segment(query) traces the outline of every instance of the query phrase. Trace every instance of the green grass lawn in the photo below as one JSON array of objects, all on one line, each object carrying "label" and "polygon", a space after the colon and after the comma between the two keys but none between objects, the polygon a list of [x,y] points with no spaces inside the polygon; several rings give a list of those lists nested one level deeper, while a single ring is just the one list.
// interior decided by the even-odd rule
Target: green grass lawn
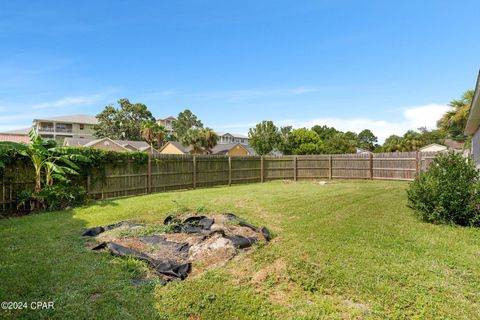
[{"label": "green grass lawn", "polygon": [[[67,211],[36,214],[24,217],[0,220],[0,301],[55,301],[55,309],[42,311],[0,311],[0,317],[79,319],[272,319],[431,318],[472,319],[480,317],[480,229],[425,224],[418,220],[406,206],[406,182],[341,181],[333,185],[320,185],[307,182],[278,182],[157,194],[98,203]],[[86,248],[87,240],[79,235],[80,230],[91,226],[102,225],[128,219],[148,223],[160,221],[178,207],[217,213],[230,211],[255,224],[268,226],[277,235],[269,244],[256,248],[254,252],[198,277],[162,286],[154,282],[133,286],[132,279],[139,276],[145,266],[133,260],[115,258],[104,252],[93,252]]]}]

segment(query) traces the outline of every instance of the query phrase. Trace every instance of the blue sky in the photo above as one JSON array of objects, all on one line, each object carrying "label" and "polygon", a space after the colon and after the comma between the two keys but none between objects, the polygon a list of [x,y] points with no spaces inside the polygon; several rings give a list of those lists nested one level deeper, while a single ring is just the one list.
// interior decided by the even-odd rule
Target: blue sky
[{"label": "blue sky", "polygon": [[432,126],[451,100],[460,96],[463,91],[474,86],[480,63],[480,21],[478,17],[480,2],[474,1],[160,1],[16,1],[0,2],[0,131],[29,126],[35,117],[84,113],[97,114],[105,106],[123,97],[146,104],[156,117],[174,115],[188,107],[207,125],[217,130],[246,133],[251,125],[265,119],[301,127],[319,123],[333,125],[344,130],[360,130],[368,126],[383,140],[387,135],[423,125]]}]

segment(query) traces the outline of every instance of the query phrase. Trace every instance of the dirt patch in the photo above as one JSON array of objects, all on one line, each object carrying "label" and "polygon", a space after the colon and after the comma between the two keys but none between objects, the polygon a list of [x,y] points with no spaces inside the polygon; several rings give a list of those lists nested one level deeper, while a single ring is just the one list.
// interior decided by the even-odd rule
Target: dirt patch
[{"label": "dirt patch", "polygon": [[192,273],[192,277],[207,270],[216,267],[224,265],[228,261],[232,259],[237,254],[237,250],[232,241],[224,237],[220,234],[216,234],[208,239],[190,247],[189,252],[189,258],[193,262]]},{"label": "dirt patch", "polygon": [[365,304],[364,304],[348,299],[342,301],[349,307],[358,310],[364,314],[369,314],[370,312],[370,311],[369,307]]},{"label": "dirt patch", "polygon": [[222,215],[204,216],[169,216],[161,223],[150,225],[142,225],[125,222],[83,230],[82,234],[91,236],[95,234],[96,238],[100,243],[90,249],[96,250],[107,249],[115,256],[128,256],[147,262],[156,272],[159,277],[166,282],[177,278],[184,279],[187,275],[194,276],[200,274],[209,269],[223,265],[243,251],[249,250],[254,243],[268,241],[271,237],[270,232],[265,227],[259,228],[230,213],[226,213]]},{"label": "dirt patch", "polygon": [[258,284],[260,284],[266,281],[269,277],[274,276],[278,277],[280,275],[284,272],[286,271],[286,264],[283,258],[280,258],[276,260],[271,264],[255,273],[252,278],[253,283]]},{"label": "dirt patch", "polygon": [[137,238],[122,238],[120,239],[116,239],[116,241],[115,242],[123,246],[139,251],[144,251],[148,250],[148,246],[139,239]]}]

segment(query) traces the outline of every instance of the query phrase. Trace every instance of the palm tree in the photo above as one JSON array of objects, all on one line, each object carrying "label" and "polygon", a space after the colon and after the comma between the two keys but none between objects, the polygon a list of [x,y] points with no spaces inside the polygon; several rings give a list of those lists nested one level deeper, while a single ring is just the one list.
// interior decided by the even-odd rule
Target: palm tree
[{"label": "palm tree", "polygon": [[443,131],[453,138],[458,138],[463,139],[465,137],[463,132],[467,121],[474,94],[474,90],[467,90],[460,99],[451,101],[449,105],[452,109],[446,112],[442,117],[437,123],[437,126]]},{"label": "palm tree", "polygon": [[402,151],[402,137],[401,137],[397,135],[390,135],[385,141],[382,148],[384,152],[393,152]]},{"label": "palm tree", "polygon": [[193,150],[193,153],[204,153],[203,144],[204,146],[204,138],[202,133],[202,129],[200,129],[194,128],[196,129],[191,129],[187,130],[187,131],[180,142],[185,146],[191,146]]},{"label": "palm tree", "polygon": [[202,146],[205,150],[207,154],[211,154],[213,149],[217,144],[219,137],[211,128],[203,128],[205,129],[201,129],[201,137],[202,139],[201,144]]},{"label": "palm tree", "polygon": [[167,136],[167,132],[164,126],[157,123],[156,124],[154,128],[154,135],[156,143],[158,148],[162,147],[165,141]]},{"label": "palm tree", "polygon": [[155,127],[157,124],[155,121],[151,120],[145,120],[142,124],[141,134],[143,139],[149,143],[152,147],[153,142],[155,139]]},{"label": "palm tree", "polygon": [[412,130],[408,130],[404,135],[402,138],[401,145],[401,151],[416,151],[425,145],[424,144],[421,134]]}]

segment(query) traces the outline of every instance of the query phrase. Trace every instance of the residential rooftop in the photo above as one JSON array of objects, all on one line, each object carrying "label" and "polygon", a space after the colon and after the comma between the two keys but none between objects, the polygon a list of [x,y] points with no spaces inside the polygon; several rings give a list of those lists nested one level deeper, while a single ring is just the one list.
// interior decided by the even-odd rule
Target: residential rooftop
[{"label": "residential rooftop", "polygon": [[73,115],[69,115],[53,117],[36,118],[35,117],[34,122],[41,121],[62,122],[70,123],[89,124],[97,124],[98,122],[97,118],[95,116],[86,114],[75,114]]}]

